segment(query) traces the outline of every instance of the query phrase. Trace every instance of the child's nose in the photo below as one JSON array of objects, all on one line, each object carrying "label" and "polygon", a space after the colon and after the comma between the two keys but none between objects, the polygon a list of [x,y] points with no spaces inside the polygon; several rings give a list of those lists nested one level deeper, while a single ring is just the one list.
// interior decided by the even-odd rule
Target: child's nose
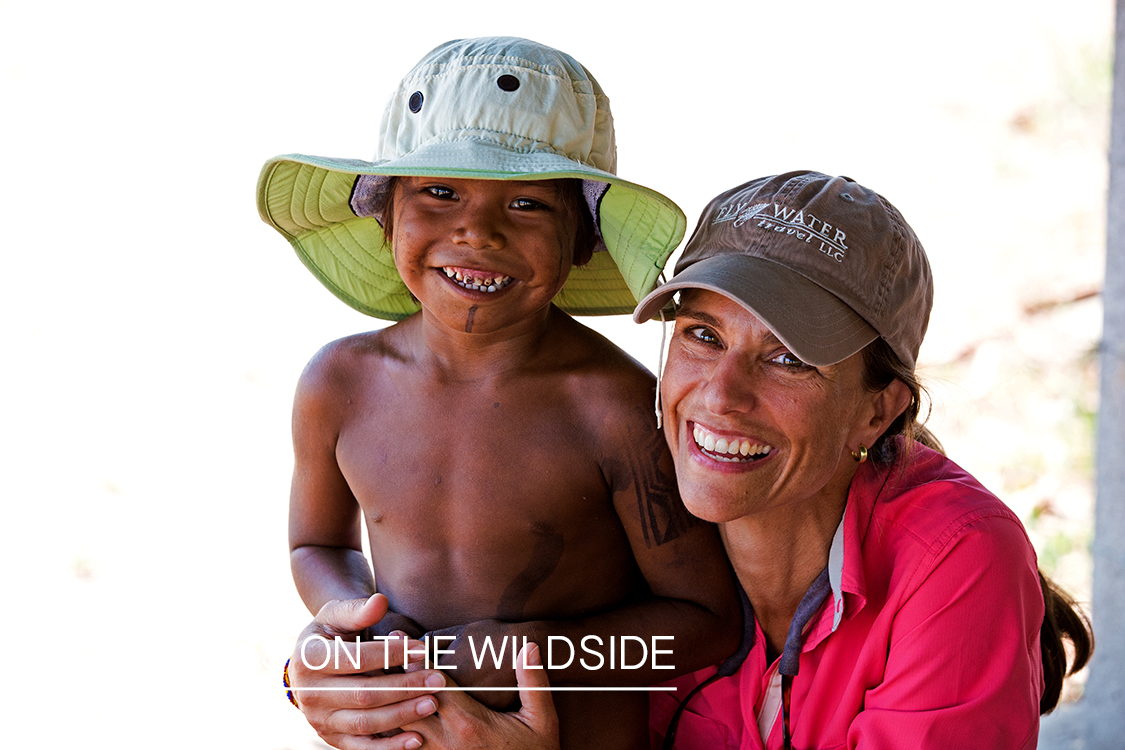
[{"label": "child's nose", "polygon": [[502,213],[493,206],[484,203],[467,206],[461,214],[461,220],[454,234],[455,242],[466,244],[476,249],[485,248],[498,248],[504,245],[505,238]]}]

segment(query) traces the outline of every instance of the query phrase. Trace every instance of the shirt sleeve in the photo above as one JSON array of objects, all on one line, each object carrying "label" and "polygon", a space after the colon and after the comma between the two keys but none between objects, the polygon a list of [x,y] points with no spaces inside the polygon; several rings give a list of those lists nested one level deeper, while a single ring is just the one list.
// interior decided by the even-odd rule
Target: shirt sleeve
[{"label": "shirt sleeve", "polygon": [[1039,640],[1043,603],[1034,551],[1016,517],[998,513],[957,519],[910,575],[914,578],[895,612],[883,680],[865,694],[864,707],[849,727],[847,747],[865,750],[972,748],[999,750],[1036,747],[1042,674]]}]

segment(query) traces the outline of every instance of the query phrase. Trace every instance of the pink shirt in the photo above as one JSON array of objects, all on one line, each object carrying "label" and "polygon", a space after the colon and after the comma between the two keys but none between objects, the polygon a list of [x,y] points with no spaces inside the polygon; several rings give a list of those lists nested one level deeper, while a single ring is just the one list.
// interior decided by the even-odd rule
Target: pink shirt
[{"label": "pink shirt", "polygon": [[[829,568],[834,590],[806,627],[799,672],[793,680],[790,729],[795,750],[840,748],[887,749],[1035,748],[1037,741],[1042,675],[1039,636],[1044,610],[1034,550],[1017,516],[960,467],[934,451],[916,445],[905,471],[862,464],[854,478]],[[706,687],[691,700],[681,718],[675,744],[677,750],[733,748],[779,750],[782,746],[779,665],[766,662],[765,638],[757,624],[754,645],[739,671]],[[689,690],[716,671],[714,667],[670,681],[678,691],[652,695],[651,725],[658,748],[673,711]],[[843,613],[834,630],[835,610]]]}]

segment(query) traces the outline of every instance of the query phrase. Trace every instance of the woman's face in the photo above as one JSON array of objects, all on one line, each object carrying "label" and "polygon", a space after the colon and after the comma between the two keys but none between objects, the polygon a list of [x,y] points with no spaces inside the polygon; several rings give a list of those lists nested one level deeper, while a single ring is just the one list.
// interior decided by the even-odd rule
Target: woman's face
[{"label": "woman's face", "polygon": [[749,515],[789,509],[795,504],[828,500],[843,503],[856,465],[850,454],[861,444],[869,446],[885,427],[880,414],[880,398],[863,387],[862,354],[857,354],[835,365],[816,368],[799,361],[760,319],[726,296],[700,289],[684,292],[661,386],[666,437],[674,458],[680,491],[687,508],[702,519],[722,523]]}]

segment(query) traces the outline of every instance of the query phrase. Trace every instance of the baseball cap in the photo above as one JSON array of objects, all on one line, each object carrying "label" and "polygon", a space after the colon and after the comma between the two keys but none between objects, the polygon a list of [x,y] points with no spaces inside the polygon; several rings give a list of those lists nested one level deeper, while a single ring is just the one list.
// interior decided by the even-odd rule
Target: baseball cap
[{"label": "baseball cap", "polygon": [[634,312],[634,321],[644,322],[670,306],[677,290],[702,288],[729,296],[762,320],[797,357],[814,367],[836,364],[882,336],[905,365],[914,369],[934,298],[931,270],[922,245],[899,211],[881,196],[851,179],[806,170],[756,179],[720,194],[707,205],[676,266],[673,278],[645,297]]}]

